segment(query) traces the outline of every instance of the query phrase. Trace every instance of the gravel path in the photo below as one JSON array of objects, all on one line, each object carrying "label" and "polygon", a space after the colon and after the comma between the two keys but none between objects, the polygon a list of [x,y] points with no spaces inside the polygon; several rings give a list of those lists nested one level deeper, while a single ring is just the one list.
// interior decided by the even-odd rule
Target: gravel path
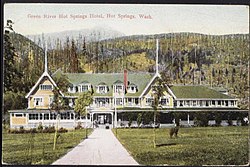
[{"label": "gravel path", "polygon": [[64,156],[59,159],[52,164],[53,165],[138,165],[138,163],[133,159],[122,145],[116,138],[110,129],[95,129],[89,137],[74,148]]}]

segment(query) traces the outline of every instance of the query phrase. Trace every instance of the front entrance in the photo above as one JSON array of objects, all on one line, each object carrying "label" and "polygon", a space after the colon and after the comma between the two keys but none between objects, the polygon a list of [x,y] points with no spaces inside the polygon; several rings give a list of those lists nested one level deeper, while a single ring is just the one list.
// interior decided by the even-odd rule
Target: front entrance
[{"label": "front entrance", "polygon": [[94,113],[93,116],[93,121],[94,121],[98,122],[96,123],[100,125],[108,124],[112,124],[112,114],[106,113]]}]

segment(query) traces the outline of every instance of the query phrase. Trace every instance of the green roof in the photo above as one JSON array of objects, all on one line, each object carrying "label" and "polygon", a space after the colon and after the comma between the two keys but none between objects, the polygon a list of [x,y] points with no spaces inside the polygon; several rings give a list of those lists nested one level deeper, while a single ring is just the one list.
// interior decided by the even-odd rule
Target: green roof
[{"label": "green roof", "polygon": [[[62,73],[65,75],[68,77],[70,83],[74,85],[78,85],[79,84],[83,81],[87,81],[93,86],[94,90],[94,96],[112,96],[113,88],[113,84],[116,83],[123,83],[124,75],[123,73]],[[128,73],[128,79],[129,83],[133,83],[138,86],[137,87],[138,91],[135,93],[128,93],[124,96],[140,96],[141,94],[148,84],[153,77],[153,74],[147,73]],[[104,94],[96,93],[96,86],[98,86],[102,81],[104,83],[108,86],[109,92]],[[61,73],[63,72],[59,70],[58,71],[54,73],[52,77],[56,76],[60,75],[56,73]],[[76,93],[74,94],[69,94],[72,95],[79,95]]]},{"label": "green roof", "polygon": [[118,80],[113,83],[115,84],[123,84],[123,82],[119,80]]},{"label": "green roof", "polygon": [[227,95],[221,93],[213,89],[209,88],[208,87],[199,85],[200,86],[182,85],[175,85],[171,87],[170,88],[177,99],[213,99],[235,99]]}]

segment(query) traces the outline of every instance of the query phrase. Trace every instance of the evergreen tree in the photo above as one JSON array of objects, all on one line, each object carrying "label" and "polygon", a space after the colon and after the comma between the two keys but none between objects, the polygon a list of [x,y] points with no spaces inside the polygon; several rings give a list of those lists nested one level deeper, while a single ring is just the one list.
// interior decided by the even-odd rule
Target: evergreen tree
[{"label": "evergreen tree", "polygon": [[4,33],[4,73],[4,92],[9,91],[13,91],[17,92],[19,88],[18,86],[20,79],[23,75],[18,70],[16,64],[17,55],[14,47],[10,40],[10,31],[13,31],[12,24],[14,23],[10,20],[7,20],[7,24],[6,29]]}]

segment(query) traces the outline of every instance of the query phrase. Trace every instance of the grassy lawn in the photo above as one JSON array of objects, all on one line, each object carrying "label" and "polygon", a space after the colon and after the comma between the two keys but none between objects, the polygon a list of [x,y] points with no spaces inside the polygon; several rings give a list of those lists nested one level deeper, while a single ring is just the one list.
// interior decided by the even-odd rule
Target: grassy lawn
[{"label": "grassy lawn", "polygon": [[[30,134],[32,133],[24,134],[10,134],[3,131],[2,134],[2,157],[4,163],[13,164],[23,165],[32,164],[50,164],[68,152],[72,148],[82,141],[85,137],[85,129],[70,131],[66,133],[60,133],[61,136],[58,139],[55,152],[53,149],[53,145],[54,133],[38,133]],[[88,130],[88,134],[91,133],[92,130]]]},{"label": "grassy lawn", "polygon": [[179,131],[179,137],[170,139],[169,134],[169,128],[160,129],[156,129],[156,139],[157,147],[153,149],[153,129],[118,129],[118,138],[120,141],[140,165],[161,165],[165,164],[170,165],[196,165],[194,166],[203,165],[240,165],[247,164],[248,160],[248,127],[198,127],[196,128],[181,128]]}]

